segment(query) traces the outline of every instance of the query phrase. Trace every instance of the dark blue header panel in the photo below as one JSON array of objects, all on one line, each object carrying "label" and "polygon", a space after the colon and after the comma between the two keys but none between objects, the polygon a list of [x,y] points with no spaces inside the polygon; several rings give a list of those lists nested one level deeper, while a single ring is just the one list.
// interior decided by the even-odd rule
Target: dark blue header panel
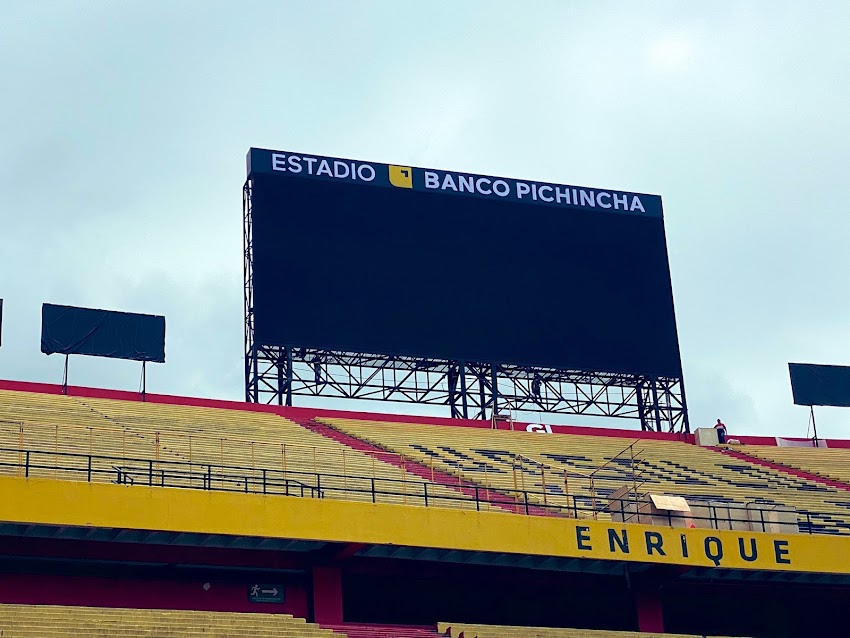
[{"label": "dark blue header panel", "polygon": [[487,176],[449,171],[350,160],[297,153],[251,148],[247,158],[248,175],[263,173],[285,175],[299,178],[411,190],[417,192],[438,193],[522,204],[548,206],[569,209],[585,209],[608,213],[631,214],[646,217],[663,217],[660,196],[635,193]]},{"label": "dark blue header panel", "polygon": [[808,405],[850,407],[850,367],[842,366],[789,363],[789,369],[794,403],[798,405]]},{"label": "dark blue header panel", "polygon": [[144,361],[165,362],[165,317],[158,316],[56,305],[44,303],[42,311],[41,351],[47,355],[54,353],[96,356]]},{"label": "dark blue header panel", "polygon": [[681,368],[660,199],[655,196],[547,184],[253,149],[249,156],[252,191],[252,265],[254,337],[256,344],[604,372],[680,377]]}]

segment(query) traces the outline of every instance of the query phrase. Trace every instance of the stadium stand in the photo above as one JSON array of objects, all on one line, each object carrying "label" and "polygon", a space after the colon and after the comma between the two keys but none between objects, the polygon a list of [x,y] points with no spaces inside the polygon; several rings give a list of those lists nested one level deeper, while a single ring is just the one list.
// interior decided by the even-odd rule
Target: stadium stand
[{"label": "stadium stand", "polygon": [[750,445],[740,448],[736,447],[734,451],[744,455],[771,462],[786,467],[813,474],[838,483],[837,487],[843,487],[850,490],[850,449],[844,448],[833,449],[823,448],[790,447],[768,446],[754,446]]},{"label": "stadium stand", "polygon": [[[475,501],[477,510],[498,510],[516,513],[521,510],[530,515],[556,516],[562,513],[557,508],[541,507],[531,504],[523,497],[521,506],[516,490],[505,492],[490,485],[486,480],[481,483],[465,479],[462,474],[452,474],[441,470],[432,459],[426,463],[418,462],[410,456],[392,454],[376,445],[348,434],[325,424],[314,418],[299,418],[295,421],[311,430],[351,448],[373,455],[388,462],[394,462],[411,474],[424,479],[430,483],[438,483],[442,485],[448,485],[468,499]],[[434,498],[429,492],[429,499],[421,499],[421,504],[427,505],[433,503],[440,506],[444,498]]]},{"label": "stadium stand", "polygon": [[[194,399],[75,388],[66,397],[61,388],[0,381],[0,478],[9,497],[0,501],[0,628],[3,637],[58,638],[74,635],[167,636],[347,636],[351,638],[470,638],[755,635],[767,638],[817,636],[845,609],[850,579],[844,538],[709,530],[661,530],[655,521],[629,528],[630,549],[613,547],[610,532],[626,526],[606,522],[608,497],[623,486],[700,501],[789,505],[797,509],[803,530],[834,535],[848,532],[850,493],[815,476],[828,469],[807,465],[809,476],[782,470],[785,462],[764,461],[659,435],[592,430],[555,434],[490,429],[473,422],[251,405]],[[277,602],[251,600],[252,583],[276,583],[286,594]],[[651,558],[649,538],[664,535],[666,559]],[[560,519],[472,512],[487,508],[534,515],[559,513]],[[160,486],[231,491],[227,494],[156,489]],[[746,445],[734,449],[766,455],[784,451]],[[256,493],[319,497],[307,499],[263,498]],[[721,548],[725,557],[709,563],[709,552]],[[744,558],[756,536],[759,552]],[[464,622],[436,623],[445,617]]]},{"label": "stadium stand", "polygon": [[[606,519],[606,498],[623,485],[704,502],[746,505],[750,503],[796,507],[802,532],[850,533],[850,494],[832,486],[678,441],[646,441],[609,436],[550,434],[323,417],[298,422],[272,413],[0,390],[0,470],[18,474],[26,461],[28,476],[76,480],[139,482],[175,487],[210,487],[234,491],[275,493],[388,503],[502,510]],[[793,463],[809,450],[747,446],[747,452]],[[824,474],[835,471],[850,450],[814,450],[819,456],[834,452],[835,463],[818,466]]]},{"label": "stadium stand", "polygon": [[[284,493],[292,495],[321,495],[328,498],[402,504],[421,501],[426,481],[432,504],[446,507],[475,508],[475,503],[452,486],[445,486],[408,473],[397,454],[368,455],[312,432],[291,421],[269,413],[7,391],[0,391],[0,460],[6,473],[21,472],[22,451],[30,451],[28,476],[75,480],[115,481],[119,474],[124,482],[148,482],[175,487],[202,487],[205,480],[215,481],[214,488],[238,491]],[[94,459],[92,468],[87,467],[90,454],[103,458]],[[65,470],[54,467],[60,454]]]},{"label": "stadium stand", "polygon": [[195,636],[209,638],[380,638],[433,638],[437,636],[458,638],[696,638],[690,634],[684,634],[513,626],[458,623],[439,623],[436,631],[426,628],[348,623],[323,627],[286,614],[239,613],[61,606],[57,605],[20,605],[0,604],[0,629],[4,638],[69,638],[82,635],[93,636],[121,636],[125,638],[143,638],[154,635],[160,638],[191,638]]},{"label": "stadium stand", "polygon": [[393,625],[383,625],[348,623],[336,625],[323,625],[324,628],[331,629],[338,633],[344,634],[348,638],[434,638],[445,635],[443,633],[439,633],[434,629],[417,627]]},{"label": "stadium stand", "polygon": [[319,418],[325,423],[389,451],[436,466],[441,470],[504,491],[529,490],[537,505],[555,506],[580,516],[584,510],[605,518],[603,510],[608,495],[630,483],[640,483],[642,489],[699,501],[736,504],[743,507],[750,503],[797,507],[801,531],[840,534],[850,533],[850,494],[823,484],[722,455],[716,451],[676,441],[644,442],[638,439],[588,435],[547,434],[457,427],[434,427],[418,424],[331,418]]},{"label": "stadium stand", "polygon": [[70,638],[80,636],[120,636],[124,638],[189,638],[202,636],[206,638],[345,638],[344,635],[286,614],[231,613],[190,611],[82,607],[51,605],[20,605],[0,604],[0,628],[3,638]]}]

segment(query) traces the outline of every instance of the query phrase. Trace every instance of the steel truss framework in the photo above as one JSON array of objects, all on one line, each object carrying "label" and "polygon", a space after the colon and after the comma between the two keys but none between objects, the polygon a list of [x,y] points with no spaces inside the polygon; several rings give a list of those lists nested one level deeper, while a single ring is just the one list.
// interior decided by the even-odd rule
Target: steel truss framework
[{"label": "steel truss framework", "polygon": [[639,419],[643,430],[689,431],[683,379],[474,362],[359,353],[310,348],[270,346],[255,342],[253,304],[253,247],[251,185],[249,180],[243,188],[244,255],[245,367],[246,401],[290,406],[295,395],[340,398],[352,398],[448,406],[452,417],[486,419],[503,412],[515,410]]}]

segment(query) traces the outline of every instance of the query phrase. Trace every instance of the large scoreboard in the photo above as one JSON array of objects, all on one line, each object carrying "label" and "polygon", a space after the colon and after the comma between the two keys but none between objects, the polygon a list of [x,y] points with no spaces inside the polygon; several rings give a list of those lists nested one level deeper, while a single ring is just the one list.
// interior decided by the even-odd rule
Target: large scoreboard
[{"label": "large scoreboard", "polygon": [[253,318],[255,344],[588,371],[670,377],[682,376],[661,201],[654,195],[353,160],[282,151],[250,149],[247,170],[251,186]]}]

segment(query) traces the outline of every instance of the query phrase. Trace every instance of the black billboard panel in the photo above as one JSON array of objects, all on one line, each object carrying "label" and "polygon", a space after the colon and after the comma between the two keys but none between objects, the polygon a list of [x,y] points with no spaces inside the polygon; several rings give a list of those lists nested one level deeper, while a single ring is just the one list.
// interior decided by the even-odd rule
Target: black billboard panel
[{"label": "black billboard panel", "polygon": [[788,363],[794,404],[798,405],[850,407],[850,367],[844,366]]},{"label": "black billboard panel", "polygon": [[74,354],[156,362],[165,362],[165,317],[159,316],[57,305],[44,303],[42,309],[41,351],[46,354]]},{"label": "black billboard panel", "polygon": [[605,372],[681,377],[681,367],[660,197],[656,196],[254,149],[248,157],[251,196],[254,340],[256,344]]}]

